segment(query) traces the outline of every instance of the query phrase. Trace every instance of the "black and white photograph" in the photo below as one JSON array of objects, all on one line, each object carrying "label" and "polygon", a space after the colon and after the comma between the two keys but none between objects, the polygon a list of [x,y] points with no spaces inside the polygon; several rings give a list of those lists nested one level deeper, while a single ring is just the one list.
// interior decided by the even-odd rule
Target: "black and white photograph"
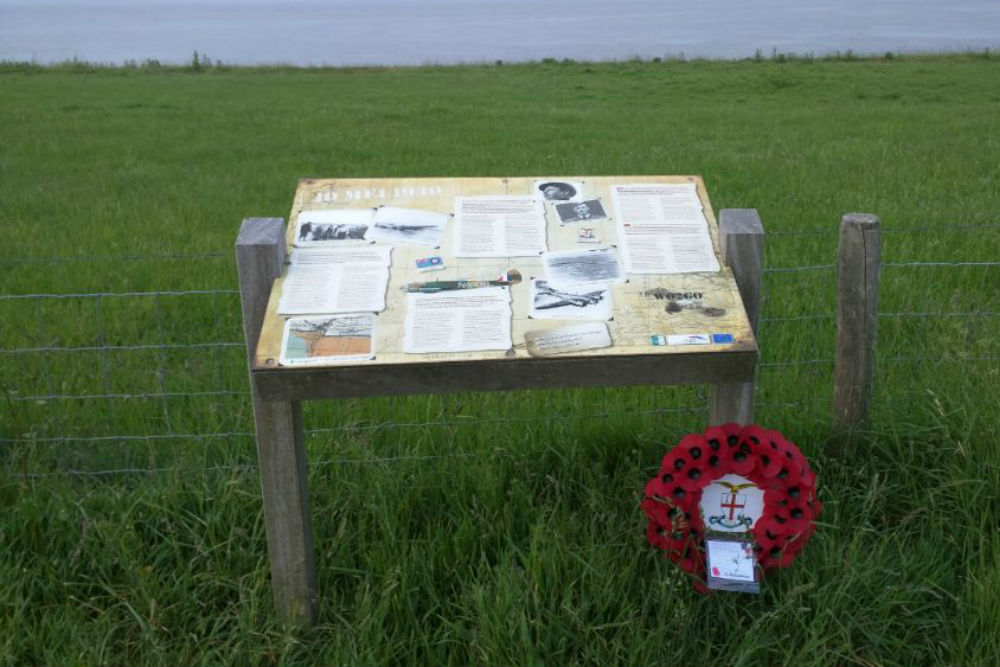
[{"label": "black and white photograph", "polygon": [[373,225],[366,236],[368,240],[391,243],[400,243],[436,247],[440,246],[445,225],[451,216],[447,214],[429,211],[386,206],[381,206],[375,212]]},{"label": "black and white photograph", "polygon": [[611,320],[613,315],[612,290],[607,284],[574,285],[570,284],[562,287],[554,287],[546,280],[532,278],[531,283],[531,303],[529,315],[532,319],[570,319]]},{"label": "black and white photograph", "polygon": [[584,200],[585,201],[556,204],[555,208],[562,224],[581,222],[606,221],[608,217],[602,204],[599,199]]},{"label": "black and white photograph", "polygon": [[619,283],[625,281],[625,273],[614,248],[606,247],[584,250],[561,251],[544,253],[542,257],[547,279],[550,285],[562,287],[579,283]]},{"label": "black and white photograph", "polygon": [[298,217],[294,245],[302,247],[326,245],[347,242],[362,243],[366,241],[366,235],[372,223],[374,209],[366,208],[362,209],[319,210],[300,212]]},{"label": "black and white photograph", "polygon": [[540,193],[546,201],[556,201],[560,202],[581,201],[583,194],[583,183],[574,181],[559,181],[541,180],[534,183],[535,190]]}]

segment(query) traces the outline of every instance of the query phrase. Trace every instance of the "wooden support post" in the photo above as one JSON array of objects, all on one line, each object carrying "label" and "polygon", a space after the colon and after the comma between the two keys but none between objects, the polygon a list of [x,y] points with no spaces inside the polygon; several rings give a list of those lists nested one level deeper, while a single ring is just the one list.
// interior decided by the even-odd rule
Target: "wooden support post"
[{"label": "wooden support post", "polygon": [[[762,285],[763,267],[764,231],[757,209],[721,209],[719,223],[721,251],[725,264],[731,267],[753,331],[757,333]],[[754,382],[745,383],[713,384],[710,399],[710,424],[715,425],[730,422],[745,424],[753,422],[754,400]]]},{"label": "wooden support post", "polygon": [[837,272],[838,312],[834,380],[833,423],[836,431],[852,431],[867,426],[872,388],[876,340],[877,306],[881,251],[880,220],[875,215],[855,213],[843,215],[840,227]]},{"label": "wooden support post", "polygon": [[[314,622],[317,602],[315,557],[308,497],[306,459],[300,401],[262,400],[252,373],[250,379],[259,460],[273,594],[278,615],[285,621],[301,626],[309,626]],[[252,365],[273,282],[282,272],[286,256],[285,225],[281,218],[248,218],[243,221],[236,243],[236,251],[248,361]]]}]

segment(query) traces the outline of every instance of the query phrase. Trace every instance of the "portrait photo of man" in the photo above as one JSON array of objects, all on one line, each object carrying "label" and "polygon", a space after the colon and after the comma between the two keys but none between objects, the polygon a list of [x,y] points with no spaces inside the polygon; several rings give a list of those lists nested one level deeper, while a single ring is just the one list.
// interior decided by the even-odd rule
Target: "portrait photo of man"
[{"label": "portrait photo of man", "polygon": [[540,181],[535,183],[535,187],[543,196],[546,201],[577,201],[582,190],[582,184],[562,181]]},{"label": "portrait photo of man", "polygon": [[601,220],[606,220],[607,216],[600,199],[593,199],[579,202],[571,202],[556,204],[555,208],[562,224],[577,222],[581,222]]}]

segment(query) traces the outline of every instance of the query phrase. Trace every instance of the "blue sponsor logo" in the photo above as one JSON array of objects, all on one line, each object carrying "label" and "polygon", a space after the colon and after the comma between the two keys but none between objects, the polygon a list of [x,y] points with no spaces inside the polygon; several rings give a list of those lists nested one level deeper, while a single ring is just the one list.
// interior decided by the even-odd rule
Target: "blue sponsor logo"
[{"label": "blue sponsor logo", "polygon": [[418,270],[423,270],[444,268],[443,259],[439,256],[433,256],[429,257],[416,259],[416,266]]}]

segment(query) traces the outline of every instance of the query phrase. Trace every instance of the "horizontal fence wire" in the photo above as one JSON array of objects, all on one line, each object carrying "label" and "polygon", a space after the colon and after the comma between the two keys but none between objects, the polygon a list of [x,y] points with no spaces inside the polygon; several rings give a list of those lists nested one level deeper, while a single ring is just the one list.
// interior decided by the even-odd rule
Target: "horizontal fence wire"
[{"label": "horizontal fence wire", "polygon": [[152,291],[132,292],[101,292],[67,293],[18,294],[8,295],[0,295],[0,301],[31,299],[80,299],[103,298],[125,298],[175,296],[212,295],[226,294],[235,295],[241,293],[236,289],[206,289],[201,290]]},{"label": "horizontal fence wire", "polygon": [[[102,443],[121,443],[239,441],[241,446],[254,439],[252,430],[179,427],[179,422],[172,422],[166,408],[167,400],[185,398],[237,398],[244,402],[250,395],[249,389],[231,389],[225,386],[226,370],[246,373],[242,360],[239,370],[230,367],[236,360],[217,355],[215,377],[188,391],[167,391],[169,375],[174,372],[165,353],[171,350],[244,348],[242,340],[214,340],[184,343],[162,340],[143,344],[109,343],[105,340],[100,303],[104,300],[152,299],[158,332],[165,336],[160,300],[177,297],[210,297],[214,320],[220,319],[220,298],[240,295],[239,289],[209,288],[201,289],[132,291],[73,291],[0,295],[0,302],[63,300],[92,300],[100,329],[95,345],[72,346],[44,345],[0,348],[0,354],[6,356],[44,354],[43,383],[29,395],[20,395],[14,387],[0,393],[0,400],[20,411],[25,404],[53,402],[54,436],[0,437],[0,443],[11,445],[21,443],[95,445]],[[624,409],[541,417],[471,416],[404,421],[388,419],[347,421],[343,424],[307,429],[304,434],[311,439],[346,433],[368,434],[438,428],[458,428],[559,423],[598,419],[652,417],[684,414],[707,415],[709,405],[703,392],[698,405],[640,410]],[[61,390],[60,355],[89,352],[109,353],[124,350],[159,350],[159,362],[149,369],[159,381],[148,391],[131,392],[108,381],[112,365],[104,353],[104,364],[94,374],[105,383],[78,394]],[[31,257],[0,260],[0,265],[29,265],[132,262],[236,260],[229,252],[101,256]],[[119,433],[127,428],[117,420],[116,410],[130,401],[164,401],[162,430],[149,433]],[[413,455],[329,458],[309,462],[310,468],[335,465],[357,465],[483,457],[491,454],[458,451],[440,455]],[[123,467],[86,470],[77,467],[57,471],[9,473],[10,477],[141,475],[178,472],[177,467]],[[971,356],[916,355],[876,356],[879,365],[908,364],[962,364],[1000,361],[1000,356],[987,350]],[[803,348],[801,358],[762,360],[757,366],[762,369],[832,366],[835,362],[821,344]],[[92,410],[101,412],[109,435],[86,433],[73,436],[72,402],[97,401]],[[881,266],[894,270],[936,268],[947,270],[999,266],[1000,261],[929,260],[883,262]],[[979,311],[881,311],[877,316],[884,319],[935,318],[994,318],[1000,314],[995,308]],[[882,231],[890,234],[969,232],[1000,229],[1000,223],[915,226],[883,226]],[[783,325],[798,322],[835,320],[835,312],[788,315],[766,312],[770,302],[764,294],[764,313],[759,321],[772,333]],[[783,401],[778,397],[756,403],[758,410],[798,409],[829,406],[833,387],[824,387],[824,396]],[[835,271],[834,263],[766,267],[771,281],[793,281],[795,274]],[[834,255],[838,224],[827,227],[767,232],[766,237],[832,237],[827,252]],[[258,469],[255,461],[200,466],[195,471],[241,473]],[[925,392],[912,395],[875,398],[882,405],[911,404],[931,399]],[[756,384],[755,393],[764,398],[774,389],[763,381]],[[38,342],[44,342],[42,314],[37,305]],[[251,450],[238,450],[237,456],[246,454]]]},{"label": "horizontal fence wire", "polygon": [[[879,226],[882,233],[890,233],[947,232],[954,231],[966,231],[996,229],[1000,231],[1000,224],[991,224],[964,224],[921,226]],[[795,230],[783,230],[771,231],[765,230],[765,237],[795,237],[804,236],[835,235],[839,233],[839,223],[834,223],[827,227],[823,227]]]},{"label": "horizontal fence wire", "polygon": [[965,356],[954,358],[944,358],[940,356],[931,357],[923,356],[918,357],[908,356],[896,356],[881,358],[877,358],[878,361],[895,363],[899,362],[914,363],[952,363],[969,362],[992,361],[1000,361],[1000,356],[996,355],[989,355],[985,356]]},{"label": "horizontal fence wire", "polygon": [[[935,261],[910,261],[908,262],[882,262],[880,266],[890,268],[915,267],[987,267],[1000,266],[1000,261],[979,261],[957,262]],[[823,264],[821,265],[810,265],[775,267],[764,268],[764,274],[833,270],[837,267],[833,264]]]},{"label": "horizontal fence wire", "polygon": [[831,319],[837,316],[833,313],[821,313],[817,314],[809,314],[796,316],[780,317],[766,317],[758,319],[760,323],[765,323],[788,322],[795,321],[818,320]]},{"label": "horizontal fence wire", "polygon": [[306,430],[307,434],[386,430],[397,429],[450,426],[480,426],[488,424],[533,423],[565,422],[607,418],[616,416],[631,417],[640,417],[670,414],[700,414],[707,410],[707,405],[673,408],[662,408],[639,411],[614,411],[596,412],[583,415],[553,415],[542,417],[519,418],[515,417],[487,418],[472,416],[464,419],[410,422],[384,422],[373,424],[340,426]]},{"label": "horizontal fence wire", "polygon": [[[1000,313],[991,311],[946,311],[940,312],[909,311],[905,312],[878,312],[877,317],[894,318],[904,318],[923,317],[928,318],[941,317],[945,318],[952,317],[993,317],[1000,316]],[[784,317],[765,317],[760,319],[759,323],[774,323],[816,320],[824,320],[837,318],[835,312]]]},{"label": "horizontal fence wire", "polygon": [[1000,230],[1000,224],[954,224],[956,225],[936,226],[916,226],[894,227],[893,226],[881,227],[881,232],[896,233],[936,232],[963,231],[993,229]]},{"label": "horizontal fence wire", "polygon": [[767,238],[776,237],[811,237],[825,235],[834,235],[838,233],[838,228],[835,224],[829,227],[804,229],[800,230],[787,230],[769,231],[765,229],[765,235]]},{"label": "horizontal fence wire", "polygon": [[1000,315],[998,312],[986,311],[958,311],[936,312],[908,311],[910,312],[881,312],[876,315],[880,318],[947,318],[954,317],[959,318],[968,317],[972,318],[979,317],[995,317]]},{"label": "horizontal fence wire", "polygon": [[784,367],[808,365],[820,365],[833,364],[835,359],[829,358],[818,358],[816,359],[793,360],[769,362],[762,362],[758,363],[758,368],[779,367]]},{"label": "horizontal fence wire", "polygon": [[[227,472],[231,474],[241,474],[256,473],[260,466],[255,460],[225,465],[191,467],[182,467],[117,468],[97,470],[68,469],[59,471],[9,473],[8,478],[25,479],[40,479],[56,477],[101,477],[125,475],[147,475]],[[493,458],[500,455],[511,456],[509,451],[497,449],[487,454],[458,451],[445,454],[421,455],[401,455],[378,457],[344,457],[310,460],[307,464],[310,469],[319,469],[336,465],[361,465],[394,464],[404,462],[434,462],[453,459],[474,459]],[[525,452],[519,457],[526,460],[534,458],[540,452]]]},{"label": "horizontal fence wire", "polygon": [[[776,408],[782,408],[801,407],[813,405],[820,403],[830,403],[830,397],[816,397],[818,398],[805,399],[794,401],[773,401],[757,402],[754,407],[757,409]],[[755,388],[755,394],[761,391]]]},{"label": "horizontal fence wire", "polygon": [[13,402],[24,402],[78,400],[133,400],[156,399],[185,398],[197,398],[217,396],[233,396],[250,397],[250,390],[212,390],[180,392],[134,393],[88,394],[44,394],[25,396],[19,396],[10,391],[5,399]]},{"label": "horizontal fence wire", "polygon": [[914,267],[987,267],[1000,266],[1000,261],[960,261],[956,262],[938,261],[910,261],[908,262],[882,262],[880,266],[889,268]]},{"label": "horizontal fence wire", "polygon": [[95,256],[89,255],[69,256],[30,257],[7,259],[0,259],[0,265],[30,264],[34,263],[41,264],[45,263],[56,264],[78,263],[133,262],[175,260],[200,260],[225,258],[233,260],[235,256],[231,253],[215,252],[211,253],[174,253],[147,255],[111,255]]},{"label": "horizontal fence wire", "polygon": [[0,348],[0,354],[23,354],[60,352],[84,352],[107,351],[138,350],[159,350],[182,349],[245,347],[245,343],[234,341],[224,341],[220,342],[178,343],[119,345],[73,346],[53,346],[18,348]]},{"label": "horizontal fence wire", "polygon": [[253,432],[224,432],[202,433],[177,433],[171,432],[159,434],[130,434],[91,436],[59,436],[15,438],[0,438],[0,443],[8,444],[25,443],[40,443],[48,444],[74,442],[83,443],[142,441],[174,440],[185,439],[193,440],[220,439],[236,437],[256,437]]},{"label": "horizontal fence wire", "polygon": [[[662,408],[639,411],[610,411],[590,413],[585,415],[554,415],[526,418],[510,417],[484,418],[477,415],[462,419],[403,422],[388,421],[371,424],[354,424],[305,430],[305,435],[315,435],[350,432],[367,432],[436,427],[480,427],[491,424],[532,423],[543,424],[608,418],[617,416],[636,417],[686,413],[699,414],[707,409],[706,405],[674,408]],[[186,433],[86,436],[68,436],[9,438],[0,438],[0,442],[10,444],[21,442],[45,443],[130,441],[145,441],[189,438],[195,440],[234,437],[255,437],[253,432],[218,432],[214,433]]]},{"label": "horizontal fence wire", "polygon": [[775,267],[764,268],[764,274],[775,273],[785,273],[811,271],[816,271],[831,270],[835,269],[835,265],[831,264],[826,264],[822,265],[809,265],[797,266]]}]

